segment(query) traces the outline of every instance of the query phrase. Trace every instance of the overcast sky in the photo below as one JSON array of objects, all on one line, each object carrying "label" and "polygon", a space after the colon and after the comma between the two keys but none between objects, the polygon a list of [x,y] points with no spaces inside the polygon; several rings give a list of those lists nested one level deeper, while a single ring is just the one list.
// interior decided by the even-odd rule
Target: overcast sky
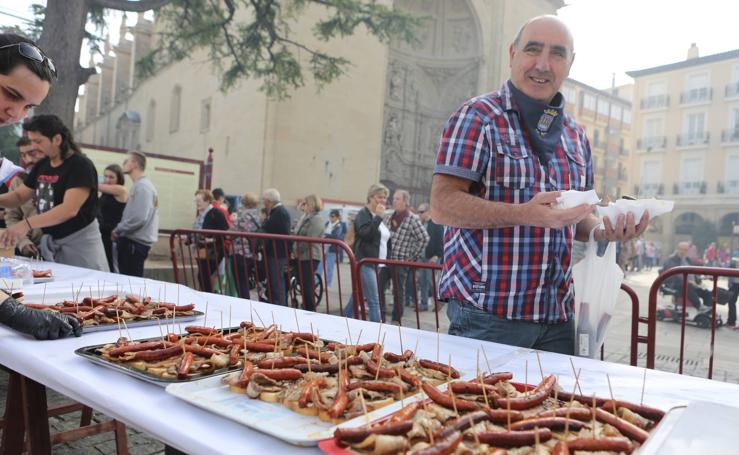
[{"label": "overcast sky", "polygon": [[[616,85],[632,82],[625,72],[684,60],[691,43],[697,43],[701,56],[709,55],[739,48],[739,1],[733,0],[565,0],[568,6],[560,9],[559,14],[571,27],[575,40],[576,58],[570,76],[598,88],[606,88],[611,85],[612,73],[616,74]],[[0,24],[22,23],[7,14],[31,17],[29,7],[34,0],[3,0],[0,9]],[[117,21],[113,31],[117,33]]]}]

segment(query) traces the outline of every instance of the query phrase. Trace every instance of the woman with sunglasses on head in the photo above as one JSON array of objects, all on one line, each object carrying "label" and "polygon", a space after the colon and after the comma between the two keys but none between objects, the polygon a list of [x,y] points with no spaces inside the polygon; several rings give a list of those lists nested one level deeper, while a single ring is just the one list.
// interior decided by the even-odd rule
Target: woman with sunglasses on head
[{"label": "woman with sunglasses on head", "polygon": [[[41,103],[48,93],[51,83],[56,76],[52,62],[28,39],[14,34],[0,34],[0,127],[17,122],[25,118],[31,109]],[[55,339],[71,335],[80,336],[83,329],[75,317],[27,308],[0,290],[0,323],[14,329],[34,336],[39,339]]]}]

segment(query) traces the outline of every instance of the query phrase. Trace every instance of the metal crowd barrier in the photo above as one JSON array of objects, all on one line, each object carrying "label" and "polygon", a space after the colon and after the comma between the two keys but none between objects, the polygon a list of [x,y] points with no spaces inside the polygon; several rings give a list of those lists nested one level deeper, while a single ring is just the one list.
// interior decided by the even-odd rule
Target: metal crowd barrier
[{"label": "metal crowd barrier", "polygon": [[[345,304],[346,279],[342,279],[342,270],[339,264],[339,255],[327,256],[327,247],[334,246],[349,259],[350,268],[348,295],[353,295],[355,288],[355,260],[353,252],[346,243],[334,239],[233,231],[189,229],[177,229],[170,236],[170,251],[175,281],[201,291],[233,295],[244,298],[278,303],[309,310],[340,314]],[[338,309],[333,301],[334,295],[327,290],[328,261],[332,257],[338,294]],[[320,245],[320,255],[314,258],[312,245]],[[300,256],[299,245],[307,246],[308,255]],[[313,283],[307,287],[305,281],[312,278]]]},{"label": "metal crowd barrier", "polygon": [[669,278],[682,274],[682,281],[681,296],[676,297],[676,305],[679,305],[682,313],[681,324],[678,373],[683,374],[685,348],[685,336],[687,307],[688,275],[699,275],[713,278],[712,297],[712,307],[709,328],[711,329],[708,371],[708,378],[712,380],[714,359],[715,335],[717,326],[716,307],[718,300],[718,277],[725,277],[739,278],[739,269],[735,269],[711,267],[679,266],[670,269],[660,274],[650,288],[648,310],[647,360],[647,368],[655,369],[656,345],[657,299],[661,287]]},{"label": "metal crowd barrier", "polygon": [[[357,261],[350,247],[341,240],[288,235],[212,230],[178,229],[170,235],[170,249],[175,281],[202,291],[236,295],[243,298],[273,302],[271,279],[267,264],[270,260],[278,262],[278,251],[285,257],[294,256],[294,261],[285,260],[285,288],[277,287],[277,297],[290,306],[333,314],[343,314],[348,297],[352,297],[352,313],[356,319],[369,320],[369,314],[360,271],[361,267],[371,267],[375,276],[380,308],[380,320],[385,323],[388,319],[398,321],[402,325],[409,320],[398,315],[400,309],[406,310],[406,301],[414,312],[415,327],[421,329],[423,320],[436,330],[440,329],[440,313],[444,303],[438,299],[438,281],[442,266],[437,263],[390,260],[367,258]],[[648,337],[639,334],[639,324],[647,324],[649,319],[639,316],[639,301],[635,291],[622,283],[621,288],[631,299],[631,331],[630,364],[637,365],[638,344],[649,344]],[[332,245],[344,252],[348,260],[350,274],[348,291],[342,278],[338,256],[333,257],[337,292],[329,292],[325,285],[328,271],[326,248]],[[322,292],[315,289],[311,297],[312,305],[306,305],[303,291],[305,284],[304,262],[299,259],[308,260],[320,259],[319,267],[315,271],[316,280],[321,282]],[[420,276],[423,272],[428,276],[430,296],[420,296]],[[434,315],[433,322],[421,317],[424,300]],[[307,244],[309,254],[307,258],[299,257],[297,244]],[[314,258],[310,246],[317,244],[322,245],[320,258]],[[338,307],[331,302],[337,294]],[[405,276],[406,282],[400,285],[401,275]],[[390,289],[390,299],[385,298]],[[601,348],[601,360],[605,356]],[[210,284],[213,277],[216,285]],[[271,247],[266,251],[267,243]]]},{"label": "metal crowd barrier", "polygon": [[[357,264],[357,277],[361,277],[359,271],[363,266],[372,267],[375,274],[380,310],[380,318],[382,322],[386,322],[388,314],[392,321],[403,324],[402,315],[407,302],[411,302],[410,306],[415,310],[415,316],[416,328],[421,329],[421,311],[422,303],[419,297],[421,291],[419,274],[427,273],[431,292],[431,296],[424,296],[427,303],[429,298],[433,298],[433,305],[428,304],[428,311],[434,311],[435,330],[439,330],[439,311],[441,307],[437,294],[437,274],[442,270],[442,266],[437,263],[394,260],[383,260],[375,258],[363,258]],[[366,319],[367,303],[362,281],[358,279],[358,294],[362,296],[362,306],[361,310],[362,318]],[[391,296],[392,309],[389,309],[386,299],[386,293],[387,289],[392,289]],[[404,295],[399,295],[402,288]],[[405,277],[405,283],[401,282]]]}]

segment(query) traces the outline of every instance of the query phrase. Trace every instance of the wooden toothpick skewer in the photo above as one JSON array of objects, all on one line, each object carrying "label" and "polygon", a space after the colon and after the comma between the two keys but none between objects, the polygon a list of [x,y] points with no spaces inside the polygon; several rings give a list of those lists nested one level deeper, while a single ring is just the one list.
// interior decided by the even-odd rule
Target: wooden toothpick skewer
[{"label": "wooden toothpick skewer", "polygon": [[451,381],[450,379],[447,383],[447,389],[449,394],[452,401],[453,409],[456,417],[459,417],[459,415],[456,403],[456,399],[455,395],[451,386]]},{"label": "wooden toothpick skewer", "polygon": [[344,317],[347,330],[348,338],[348,342],[351,346],[353,343],[353,342],[351,334],[350,327],[348,322],[348,318]]},{"label": "wooden toothpick skewer", "polygon": [[436,361],[439,362],[440,352],[440,338],[439,329],[437,328],[436,332],[437,350]]},{"label": "wooden toothpick skewer", "polygon": [[132,341],[132,339],[128,328],[124,318],[121,318],[121,322],[122,322],[124,327],[127,334],[128,340],[131,341]]},{"label": "wooden toothpick skewer", "polygon": [[271,311],[272,321],[273,325],[276,326],[275,315],[274,311]]},{"label": "wooden toothpick skewer", "polygon": [[538,432],[539,428],[538,426],[535,426],[534,432],[535,440],[535,453],[538,454],[539,452],[540,441],[539,434]]},{"label": "wooden toothpick skewer", "polygon": [[480,356],[480,350],[478,349],[476,353],[476,377],[480,378],[480,362],[479,364]]},{"label": "wooden toothpick skewer", "polygon": [[361,328],[357,336],[356,340],[356,344],[358,345],[360,344],[360,340],[363,332],[363,328],[362,330]]},{"label": "wooden toothpick skewer", "polygon": [[204,321],[203,326],[206,327],[207,327],[207,321],[209,305],[208,301],[206,301],[205,311],[204,316]]},{"label": "wooden toothpick skewer", "polygon": [[160,336],[162,340],[163,341],[164,341],[164,337],[161,325],[160,318],[157,317],[157,324],[160,332]]},{"label": "wooden toothpick skewer", "polygon": [[594,393],[592,396],[592,438],[595,439],[596,419],[596,397]]},{"label": "wooden toothpick skewer", "polygon": [[542,365],[540,358],[539,352],[537,350],[536,355],[536,356],[538,364],[540,371],[542,382],[544,379],[544,375]]},{"label": "wooden toothpick skewer", "polygon": [[611,399],[613,406],[613,411],[614,415],[618,416],[616,407],[616,403],[613,392],[609,375],[607,374],[606,373],[609,390],[609,391]]},{"label": "wooden toothpick skewer", "polygon": [[[573,374],[575,374],[577,380],[578,375],[576,372],[573,360],[570,358],[569,360],[571,364],[571,369],[572,367]],[[579,388],[580,395],[582,395],[582,391],[579,385],[578,386],[578,390]],[[576,384],[578,384],[578,383],[576,379]]]},{"label": "wooden toothpick skewer", "polygon": [[43,305],[45,301],[46,287],[46,283],[44,283],[44,285],[42,297],[42,305]]},{"label": "wooden toothpick skewer", "polygon": [[413,355],[416,356],[417,356],[419,340],[419,338],[418,336],[414,347]]},{"label": "wooden toothpick skewer", "polygon": [[488,399],[484,382],[482,381],[482,377],[483,376],[478,373],[477,379],[481,386],[486,407],[490,408],[490,405]]},{"label": "wooden toothpick skewer", "polygon": [[232,305],[233,304],[229,303],[229,316],[228,325],[230,329],[232,326]]},{"label": "wooden toothpick skewer", "polygon": [[509,396],[507,400],[506,399],[507,405],[507,430],[510,431],[511,421],[511,406],[510,408],[511,401]]},{"label": "wooden toothpick skewer", "polygon": [[529,361],[525,360],[525,377],[524,388],[525,396],[528,396],[528,362]]},{"label": "wooden toothpick skewer", "polygon": [[402,329],[400,325],[398,325],[399,338],[400,348],[400,352],[401,354],[404,352],[403,345],[402,333]]},{"label": "wooden toothpick skewer", "polygon": [[369,424],[369,420],[368,413],[365,401],[363,395],[361,388],[359,391],[360,401],[361,403],[364,416],[365,424]]},{"label": "wooden toothpick skewer", "polygon": [[116,314],[116,320],[118,328],[119,338],[119,339],[122,338],[121,327],[120,317],[118,308],[117,307],[115,308]]},{"label": "wooden toothpick skewer", "polygon": [[296,324],[296,331],[299,332],[300,332],[299,322],[297,312],[298,311],[294,308],[293,307],[294,316]]},{"label": "wooden toothpick skewer", "polygon": [[640,405],[643,405],[643,401],[644,395],[646,378],[647,370],[645,367],[643,374],[643,381],[641,394]]},{"label": "wooden toothpick skewer", "polygon": [[483,345],[481,343],[481,348],[486,364],[488,373],[492,373],[492,370],[485,350]]},{"label": "wooden toothpick skewer", "polygon": [[382,326],[382,322],[380,322],[378,328],[377,342],[379,345],[380,341],[380,338]]},{"label": "wooden toothpick skewer", "polygon": [[263,321],[258,312],[256,309],[253,309],[254,313],[257,317],[261,325],[261,326],[266,328],[266,326]]}]

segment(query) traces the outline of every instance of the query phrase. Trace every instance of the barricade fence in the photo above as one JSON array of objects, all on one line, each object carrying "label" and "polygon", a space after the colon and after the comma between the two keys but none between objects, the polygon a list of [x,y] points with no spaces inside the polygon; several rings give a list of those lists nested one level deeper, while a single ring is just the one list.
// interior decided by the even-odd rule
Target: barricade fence
[{"label": "barricade fence", "polygon": [[[655,369],[656,351],[656,323],[659,315],[657,305],[658,295],[661,291],[675,296],[675,308],[669,309],[680,323],[680,337],[678,361],[678,373],[683,375],[685,359],[685,345],[686,325],[689,320],[700,327],[710,329],[708,368],[708,378],[713,379],[715,338],[718,321],[716,304],[723,300],[730,305],[735,306],[729,310],[735,313],[736,294],[727,295],[726,292],[739,292],[738,288],[720,289],[718,285],[719,277],[739,279],[739,269],[687,266],[678,266],[662,272],[653,283],[649,291],[648,314],[647,355],[647,368]],[[696,277],[700,276],[712,278],[711,300],[710,311],[702,312],[691,304],[689,308],[687,300],[697,298],[709,290],[699,291],[700,287],[695,287],[695,282],[689,282],[690,276]],[[692,315],[688,320],[689,309]]]},{"label": "barricade fence", "polygon": [[[350,247],[342,241],[333,239],[234,231],[179,229],[170,234],[171,258],[176,282],[204,291],[233,295],[244,298],[288,305],[292,307],[384,323],[389,321],[400,325],[438,331],[448,323],[443,301],[438,299],[438,284],[442,267],[439,263],[390,260],[367,258],[357,261]],[[647,343],[647,337],[639,335],[639,323],[647,324],[647,319],[639,316],[639,301],[635,292],[626,285],[621,285],[631,302],[631,327],[630,364],[637,365],[638,343]],[[347,267],[342,267],[341,254],[347,257],[349,277],[345,277]],[[333,274],[336,276],[336,286],[328,286]],[[413,309],[410,315],[405,308]],[[601,359],[605,356],[602,348]]]},{"label": "barricade fence", "polygon": [[[177,229],[170,235],[170,251],[175,281],[198,290],[281,304],[303,309],[341,315],[355,289],[355,261],[353,253],[346,243],[334,239],[246,232],[190,229]],[[345,268],[341,267],[342,256],[346,257],[350,265],[347,278]],[[335,292],[328,292],[335,275]]]}]

